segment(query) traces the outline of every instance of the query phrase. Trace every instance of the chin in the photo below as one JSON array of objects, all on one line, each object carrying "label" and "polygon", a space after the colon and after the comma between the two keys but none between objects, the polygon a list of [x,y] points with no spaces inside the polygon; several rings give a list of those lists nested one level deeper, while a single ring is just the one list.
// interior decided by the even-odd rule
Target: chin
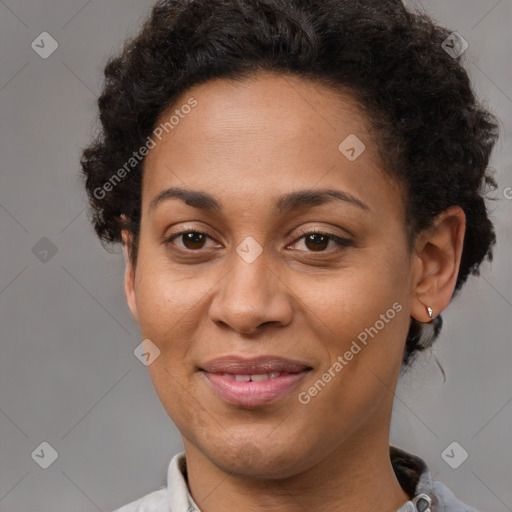
[{"label": "chin", "polygon": [[204,448],[200,446],[200,450],[213,464],[226,473],[243,478],[248,478],[265,480],[270,478],[275,479],[281,479],[293,476],[307,469],[311,451],[304,443],[294,439],[294,436],[287,433],[271,438],[265,433],[259,438],[255,435],[249,437],[247,433],[242,437],[238,438],[235,436],[221,440],[217,439],[214,443],[206,443]]}]

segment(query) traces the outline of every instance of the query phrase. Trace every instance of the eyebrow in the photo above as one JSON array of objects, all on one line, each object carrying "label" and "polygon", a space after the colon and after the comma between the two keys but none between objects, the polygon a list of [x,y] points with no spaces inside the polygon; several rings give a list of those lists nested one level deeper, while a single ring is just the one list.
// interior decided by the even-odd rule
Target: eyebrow
[{"label": "eyebrow", "polygon": [[[371,208],[360,200],[348,193],[340,190],[332,189],[320,189],[316,190],[306,189],[302,189],[286,194],[277,198],[275,205],[276,210],[280,215],[285,215],[297,210],[318,206],[337,200],[356,206],[365,211],[371,211]],[[178,199],[190,206],[208,212],[218,212],[222,210],[221,204],[215,198],[209,194],[204,192],[180,188],[173,187],[164,190],[154,197],[151,201],[149,207],[150,212],[162,203],[172,199]]]}]

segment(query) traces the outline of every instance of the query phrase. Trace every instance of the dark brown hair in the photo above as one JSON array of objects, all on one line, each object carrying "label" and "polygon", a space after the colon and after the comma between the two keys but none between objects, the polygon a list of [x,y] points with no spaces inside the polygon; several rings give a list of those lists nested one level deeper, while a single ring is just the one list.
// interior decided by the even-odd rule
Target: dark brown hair
[{"label": "dark brown hair", "polygon": [[[462,258],[454,295],[458,292],[470,274],[478,274],[478,268],[485,258],[491,259],[496,236],[484,202],[485,187],[497,188],[487,163],[498,136],[498,124],[494,116],[478,103],[460,57],[455,58],[446,51],[444,43],[452,32],[438,25],[425,13],[407,8],[398,0],[161,0],[154,7],[151,15],[135,38],[126,43],[122,52],[106,64],[103,90],[98,102],[102,129],[96,139],[84,150],[81,162],[90,204],[90,212],[97,235],[106,243],[120,242],[122,228],[128,228],[133,234],[132,259],[136,263],[140,216],[143,159],[134,163],[133,168],[105,192],[105,185],[144,143],[162,114],[188,88],[215,78],[242,79],[262,70],[293,74],[353,93],[375,130],[384,169],[404,189],[409,248],[418,233],[431,226],[436,215],[452,205],[459,205],[466,214],[466,230]],[[403,368],[407,367],[415,354],[431,346],[442,328],[442,317],[438,314],[432,324],[422,324],[412,318],[403,359]]]}]

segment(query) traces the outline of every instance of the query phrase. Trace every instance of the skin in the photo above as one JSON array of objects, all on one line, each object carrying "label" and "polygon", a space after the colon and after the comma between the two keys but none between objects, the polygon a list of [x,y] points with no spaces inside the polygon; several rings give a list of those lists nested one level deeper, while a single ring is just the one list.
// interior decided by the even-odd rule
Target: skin
[{"label": "skin", "polygon": [[[144,168],[141,227],[136,269],[130,261],[131,233],[123,231],[126,259],[125,288],[128,304],[145,337],[160,348],[161,355],[148,367],[156,393],[183,436],[191,494],[202,511],[395,511],[410,498],[399,485],[389,460],[389,430],[393,400],[410,320],[410,316],[428,323],[427,304],[438,314],[449,304],[457,278],[465,227],[464,212],[455,206],[440,214],[433,228],[417,237],[412,252],[407,251],[403,199],[399,186],[383,172],[368,121],[352,98],[298,77],[261,73],[243,81],[214,80],[190,89],[170,108],[169,113],[193,96],[199,104],[147,156]],[[247,408],[227,404],[213,391],[198,367],[213,358],[236,354],[247,358],[270,354],[294,359],[312,367],[299,386],[278,401],[261,407]],[[371,326],[397,302],[404,308],[306,405],[299,403],[298,393],[311,387],[364,329]],[[368,211],[339,199],[281,215],[273,209],[277,196],[301,189],[317,190],[330,187],[351,194],[368,206]],[[210,193],[222,206],[218,212],[203,212],[174,197],[150,209],[151,200],[170,186]],[[350,134],[356,134],[367,148],[355,161],[349,161],[337,147]],[[254,262],[248,264],[235,250],[248,237],[253,237],[264,250]],[[303,235],[313,228],[351,241],[340,247],[335,241],[308,243]],[[195,231],[209,233],[203,242],[192,244],[175,233]]]}]

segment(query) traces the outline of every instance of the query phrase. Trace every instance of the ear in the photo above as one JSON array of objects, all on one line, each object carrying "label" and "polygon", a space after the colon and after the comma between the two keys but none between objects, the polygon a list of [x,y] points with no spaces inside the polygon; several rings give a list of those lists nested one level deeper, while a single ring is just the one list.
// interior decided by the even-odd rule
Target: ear
[{"label": "ear", "polygon": [[442,312],[448,305],[452,297],[455,287],[461,260],[466,223],[466,218],[462,209],[458,206],[451,206],[436,217],[434,226],[419,235],[413,253],[413,299],[411,303],[411,316],[420,322],[427,323],[431,321],[426,308],[431,307],[433,311],[433,317]]},{"label": "ear", "polygon": [[130,252],[132,249],[132,233],[126,229],[122,229],[122,238],[123,250],[125,258],[125,267],[124,286],[125,294],[128,306],[134,318],[138,323],[138,317],[136,301],[135,284],[135,270],[132,265],[130,257]]}]

